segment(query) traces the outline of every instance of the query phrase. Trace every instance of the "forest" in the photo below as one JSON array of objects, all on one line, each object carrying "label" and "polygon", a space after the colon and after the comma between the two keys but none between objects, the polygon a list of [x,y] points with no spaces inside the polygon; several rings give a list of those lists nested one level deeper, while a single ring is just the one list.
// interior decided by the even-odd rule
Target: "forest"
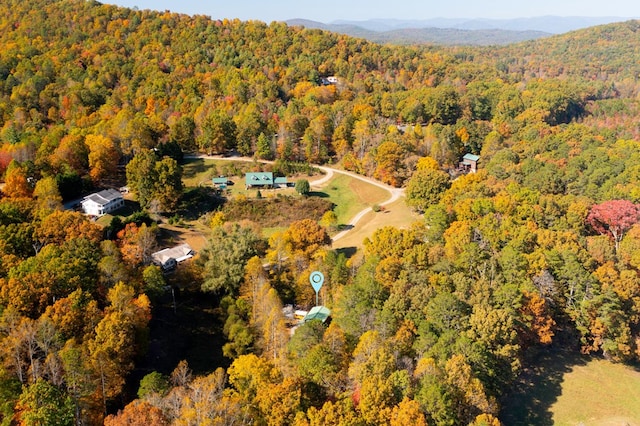
[{"label": "forest", "polygon": [[[501,425],[504,399],[535,354],[553,348],[631,365],[640,361],[640,103],[640,21],[600,26],[534,41],[496,47],[387,46],[336,34],[275,23],[247,22],[116,7],[89,0],[5,0],[0,3],[0,173],[4,180],[0,202],[0,419],[2,425],[428,425]],[[254,221],[232,219],[256,206],[247,198],[225,200],[183,187],[184,153],[238,155],[273,161],[281,170],[306,169],[310,164],[333,165],[406,190],[406,201],[421,217],[409,228],[380,227],[353,257],[331,247],[330,204],[313,201],[314,217],[296,217],[281,230],[266,237]],[[169,296],[169,290],[210,305],[193,316],[214,316],[221,342],[200,342],[211,355],[196,366],[176,351],[173,365],[153,365],[150,324],[161,317],[158,308]],[[186,221],[192,199],[206,199],[207,244],[198,257],[168,277],[150,261],[160,235],[157,217]],[[128,185],[141,211],[103,224],[64,206],[92,191]],[[331,322],[307,321],[292,333],[283,315],[283,304],[311,308],[316,300],[308,278],[313,270],[325,274],[321,302],[331,310]],[[456,174],[460,158],[469,153],[481,156],[478,173]]]}]

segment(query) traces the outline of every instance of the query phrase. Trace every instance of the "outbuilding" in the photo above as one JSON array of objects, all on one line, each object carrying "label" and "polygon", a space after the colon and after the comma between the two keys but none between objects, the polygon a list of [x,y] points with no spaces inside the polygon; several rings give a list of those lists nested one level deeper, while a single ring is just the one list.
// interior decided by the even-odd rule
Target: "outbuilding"
[{"label": "outbuilding", "polygon": [[151,255],[153,263],[160,267],[165,271],[168,271],[175,268],[179,263],[191,258],[195,255],[194,250],[187,243],[170,248],[166,248],[154,253]]},{"label": "outbuilding", "polygon": [[459,168],[461,172],[468,173],[475,173],[477,170],[477,166],[480,159],[480,156],[468,153],[463,156],[462,160],[459,164]]},{"label": "outbuilding", "polygon": [[315,319],[319,320],[323,323],[327,323],[330,318],[331,311],[327,307],[323,306],[314,306],[305,316],[303,319],[303,322],[307,322]]}]

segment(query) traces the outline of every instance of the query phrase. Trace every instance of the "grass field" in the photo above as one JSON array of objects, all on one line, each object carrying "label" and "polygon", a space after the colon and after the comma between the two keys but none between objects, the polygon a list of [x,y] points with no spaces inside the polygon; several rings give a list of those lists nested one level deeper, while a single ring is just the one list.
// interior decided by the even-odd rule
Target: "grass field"
[{"label": "grass field", "polygon": [[334,174],[334,176],[320,191],[312,192],[311,195],[326,197],[337,206],[334,209],[339,224],[346,224],[357,214],[364,209],[373,205],[382,203],[390,197],[389,193],[383,189],[360,180],[343,174]]},{"label": "grass field", "polygon": [[553,425],[566,426],[633,426],[640,425],[640,373],[637,369],[600,359],[585,357],[579,354],[562,351],[549,352],[539,357],[535,366],[527,371],[517,391],[503,403],[503,411],[500,417],[506,426],[515,425],[549,426]]},{"label": "grass field", "polygon": [[378,229],[387,226],[392,226],[399,229],[403,229],[408,227],[414,222],[421,219],[405,203],[405,199],[401,198],[391,204],[386,206],[383,212],[370,212],[362,218],[355,228],[342,238],[334,242],[332,247],[336,249],[351,247],[361,247],[363,242],[366,237],[370,237]]}]

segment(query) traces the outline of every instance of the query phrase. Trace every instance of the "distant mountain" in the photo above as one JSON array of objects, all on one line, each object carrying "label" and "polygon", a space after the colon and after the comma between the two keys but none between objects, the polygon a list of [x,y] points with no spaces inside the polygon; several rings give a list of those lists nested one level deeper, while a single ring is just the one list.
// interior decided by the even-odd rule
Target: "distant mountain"
[{"label": "distant mountain", "polygon": [[[539,31],[520,31],[496,29],[484,29],[470,30],[454,28],[405,28],[401,26],[394,28],[388,24],[371,22],[365,27],[347,23],[339,24],[326,24],[309,20],[296,19],[287,21],[289,26],[302,26],[306,28],[319,29],[366,39],[378,43],[405,44],[422,44],[426,43],[444,45],[503,45],[550,36],[552,34]],[[377,31],[371,28],[378,28]]]},{"label": "distant mountain", "polygon": [[486,30],[537,31],[555,34],[560,34],[575,30],[593,26],[625,21],[633,18],[613,17],[581,17],[577,16],[571,17],[543,16],[539,17],[507,19],[461,19],[439,18],[424,20],[413,20],[379,19],[363,21],[349,21],[341,20],[332,22],[331,25],[341,25],[356,26],[379,32],[401,29],[434,28],[448,28],[468,30]]},{"label": "distant mountain", "polygon": [[626,21],[632,18],[610,17],[570,17],[545,16],[541,17],[508,19],[458,19],[440,18],[425,20],[376,19],[364,21],[355,21],[339,20],[328,24],[309,20],[297,19],[286,21],[289,25],[320,29],[367,39],[378,43],[407,44],[425,43],[447,45],[503,45],[546,37],[555,34],[563,34],[574,30],[612,23]]}]

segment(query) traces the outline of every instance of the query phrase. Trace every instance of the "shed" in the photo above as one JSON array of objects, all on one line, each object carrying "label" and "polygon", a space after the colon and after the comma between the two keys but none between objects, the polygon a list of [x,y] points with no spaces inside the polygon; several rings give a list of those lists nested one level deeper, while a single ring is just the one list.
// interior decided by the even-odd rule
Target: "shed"
[{"label": "shed", "polygon": [[99,192],[88,195],[81,202],[82,209],[85,214],[96,216],[102,216],[105,214],[110,213],[124,206],[124,199],[121,193],[114,189],[107,189]]},{"label": "shed", "polygon": [[219,177],[214,177],[212,180],[213,186],[216,188],[222,189],[226,189],[228,184],[228,180],[227,177],[221,176]]},{"label": "shed", "polygon": [[274,187],[280,188],[284,188],[288,186],[288,182],[286,177],[275,177],[274,180]]},{"label": "shed", "polygon": [[462,160],[459,164],[459,169],[464,172],[468,172],[475,173],[477,170],[477,166],[479,159],[480,161],[480,156],[468,153],[463,156]]},{"label": "shed", "polygon": [[165,270],[169,270],[174,268],[181,262],[191,258],[195,255],[195,251],[186,243],[170,248],[166,248],[154,253],[151,255],[153,263]]},{"label": "shed", "polygon": [[315,306],[304,316],[303,322],[311,321],[316,319],[320,321],[325,324],[330,317],[331,311],[327,307],[323,306]]}]

